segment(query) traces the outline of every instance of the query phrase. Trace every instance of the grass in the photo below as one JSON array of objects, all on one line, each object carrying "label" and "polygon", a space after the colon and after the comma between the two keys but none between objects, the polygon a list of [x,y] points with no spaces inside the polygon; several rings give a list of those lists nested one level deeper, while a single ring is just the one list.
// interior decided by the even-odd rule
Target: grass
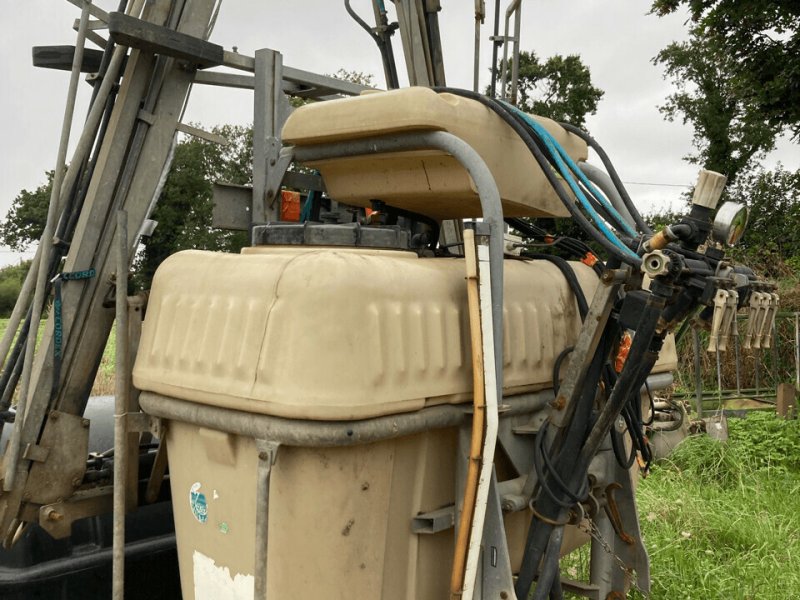
[{"label": "grass", "polygon": [[[115,352],[116,348],[115,339],[115,330],[112,329],[105,349],[100,364],[91,392],[92,395],[110,395],[114,393],[114,388]],[[0,337],[4,336],[8,323],[8,319],[0,319]],[[44,321],[39,329],[38,338],[40,341],[44,328]]]},{"label": "grass", "polygon": [[[637,497],[644,540],[651,560],[651,599],[704,600],[708,599],[743,600],[793,600],[800,597],[800,422],[782,420],[769,413],[751,413],[746,419],[729,419],[729,441],[719,442],[705,436],[691,437],[679,446],[669,459],[656,465],[648,478],[640,482]],[[588,552],[582,549],[567,567],[568,577],[588,572]],[[642,598],[635,592],[631,592],[630,598]]]}]

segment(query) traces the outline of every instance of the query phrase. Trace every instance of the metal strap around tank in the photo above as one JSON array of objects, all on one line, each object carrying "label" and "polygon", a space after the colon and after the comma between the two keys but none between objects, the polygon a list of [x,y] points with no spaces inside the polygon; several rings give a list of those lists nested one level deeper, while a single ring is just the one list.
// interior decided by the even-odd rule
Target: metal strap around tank
[{"label": "metal strap around tank", "polygon": [[[139,399],[140,405],[145,412],[153,416],[191,424],[237,435],[279,443],[284,446],[335,447],[358,445],[416,434],[421,432],[459,426],[470,416],[470,405],[465,404],[455,405],[447,404],[428,407],[414,412],[381,416],[358,420],[329,421],[285,418],[207,405],[165,396],[151,392],[142,392]],[[545,408],[553,399],[552,390],[506,397],[502,401],[501,417],[532,413]]]}]

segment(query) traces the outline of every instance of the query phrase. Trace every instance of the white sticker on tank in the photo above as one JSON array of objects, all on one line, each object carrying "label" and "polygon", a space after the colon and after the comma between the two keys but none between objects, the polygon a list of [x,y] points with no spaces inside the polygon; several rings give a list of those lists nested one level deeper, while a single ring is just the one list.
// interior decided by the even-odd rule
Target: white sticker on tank
[{"label": "white sticker on tank", "polygon": [[246,575],[239,573],[231,577],[229,568],[217,566],[213,559],[195,550],[193,556],[193,573],[195,596],[195,600],[254,600],[254,575]]}]

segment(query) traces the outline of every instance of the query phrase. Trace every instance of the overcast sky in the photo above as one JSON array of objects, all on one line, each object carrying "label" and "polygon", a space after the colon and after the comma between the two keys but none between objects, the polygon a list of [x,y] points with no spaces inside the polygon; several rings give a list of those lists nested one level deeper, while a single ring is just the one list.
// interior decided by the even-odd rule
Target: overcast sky
[{"label": "overcast sky", "polygon": [[[651,59],[664,46],[685,36],[685,14],[659,18],[648,14],[648,0],[587,0],[569,3],[556,0],[523,0],[522,47],[544,57],[554,54],[578,54],[590,68],[594,84],[606,92],[595,115],[587,118],[587,127],[609,153],[637,205],[646,212],[677,202],[684,186],[692,183],[698,170],[681,159],[691,151],[691,129],[680,124],[665,122],[656,108],[671,91]],[[20,189],[34,189],[45,181],[44,172],[54,168],[69,77],[69,73],[32,68],[31,46],[74,43],[73,21],[81,11],[65,0],[28,0],[6,7],[0,18],[0,113],[2,120],[0,175],[0,216],[4,216]],[[332,73],[341,68],[372,73],[381,87],[384,83],[380,57],[373,42],[346,14],[342,2],[335,0],[224,0],[212,40],[228,49],[237,46],[240,53],[251,55],[258,47],[281,50],[286,65],[321,73]],[[471,88],[472,83],[473,45],[473,2],[469,0],[443,0],[440,21],[448,86]],[[252,93],[195,86],[185,120],[208,126],[227,123],[252,123]],[[764,163],[769,167],[780,161],[791,170],[800,169],[800,147],[784,139]],[[484,85],[488,84],[491,49],[489,39],[494,1],[488,0],[481,61]],[[87,106],[89,86],[83,83],[71,140],[76,140]],[[353,7],[371,21],[369,0],[352,0]],[[16,261],[20,256],[0,248],[0,265]],[[97,5],[113,11],[118,0],[96,0]],[[395,35],[395,56],[402,62],[402,51]]]}]

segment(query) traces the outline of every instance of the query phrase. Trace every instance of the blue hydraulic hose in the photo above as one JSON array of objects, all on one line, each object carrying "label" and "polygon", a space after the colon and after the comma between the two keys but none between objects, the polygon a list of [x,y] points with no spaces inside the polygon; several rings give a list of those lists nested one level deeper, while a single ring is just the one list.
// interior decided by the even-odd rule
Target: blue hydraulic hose
[{"label": "blue hydraulic hose", "polygon": [[[638,255],[622,242],[608,227],[605,222],[588,200],[572,176],[570,168],[562,157],[566,152],[545,128],[529,116],[512,105],[508,105],[523,119],[530,128],[544,143],[555,162],[562,176],[583,207],[597,224],[598,228],[608,240],[625,253],[630,256],[638,258]],[[622,224],[624,220],[610,203],[607,207],[611,215],[619,219]],[[566,158],[577,172],[581,172],[567,154]],[[626,232],[630,232],[633,238],[636,234],[625,222]],[[587,180],[583,185],[589,184],[590,193],[594,189]]]}]

